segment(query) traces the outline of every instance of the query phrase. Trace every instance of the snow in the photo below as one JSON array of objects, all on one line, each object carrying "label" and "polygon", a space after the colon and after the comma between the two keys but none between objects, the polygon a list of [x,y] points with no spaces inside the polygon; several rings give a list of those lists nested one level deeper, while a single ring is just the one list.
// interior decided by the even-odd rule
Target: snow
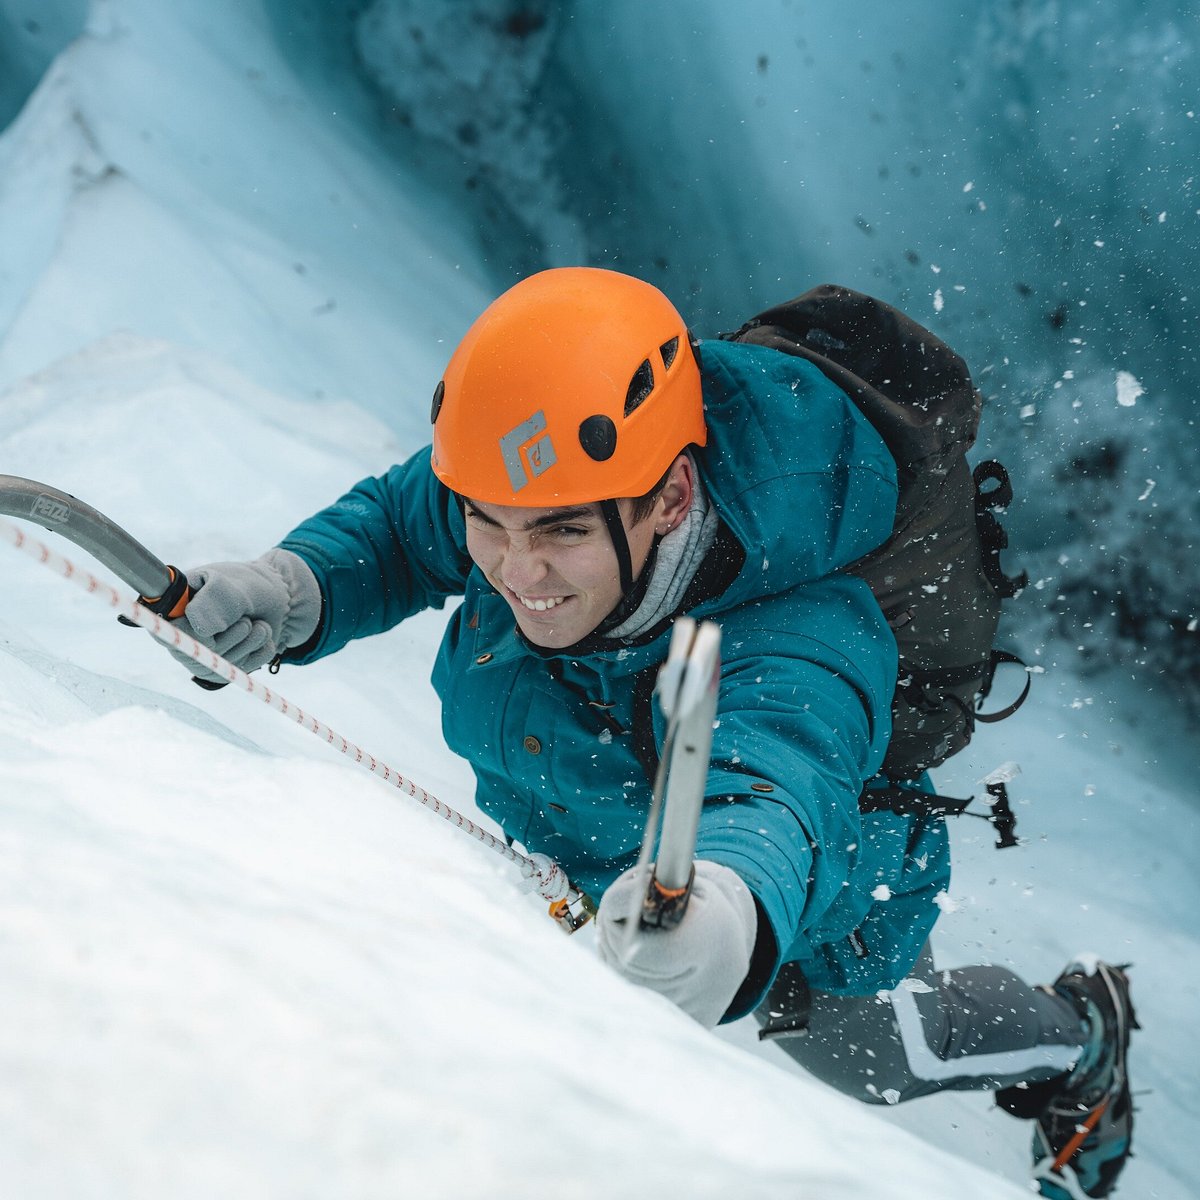
[{"label": "snow", "polygon": [[[629,989],[596,960],[590,931],[564,939],[509,865],[245,695],[201,692],[151,639],[25,557],[0,549],[0,1195],[36,1199],[342,1196],[523,1197],[546,1190],[593,1198],[683,1191],[699,1198],[1025,1196],[1026,1129],[994,1110],[987,1095],[945,1095],[908,1105],[858,1106],[810,1080],[744,1022],[711,1036],[654,995]],[[0,471],[48,481],[105,511],[163,557],[181,564],[254,556],[358,478],[382,470],[422,442],[430,395],[450,346],[494,291],[465,204],[372,146],[360,95],[300,82],[263,7],[224,0],[98,0],[83,37],[72,42],[74,4],[46,24],[62,41],[36,91],[0,138]],[[934,938],[941,966],[991,959],[1044,981],[1081,949],[1131,962],[1142,1030],[1133,1043],[1139,1150],[1123,1193],[1168,1200],[1195,1196],[1197,1172],[1188,1152],[1199,1109],[1194,1024],[1200,989],[1196,920],[1200,828],[1187,723],[1115,673],[1078,679],[1053,641],[1038,658],[1031,702],[938,773],[950,795],[1009,779],[1022,847],[997,853],[987,824],[963,818],[955,825],[956,871]],[[276,682],[289,697],[470,816],[470,772],[444,748],[428,674],[445,614],[431,613]],[[2,0],[9,25],[32,7]]]},{"label": "snow", "polygon": [[1117,403],[1123,407],[1132,407],[1136,404],[1138,397],[1145,394],[1145,390],[1135,376],[1126,371],[1118,371],[1116,379],[1116,387]]}]

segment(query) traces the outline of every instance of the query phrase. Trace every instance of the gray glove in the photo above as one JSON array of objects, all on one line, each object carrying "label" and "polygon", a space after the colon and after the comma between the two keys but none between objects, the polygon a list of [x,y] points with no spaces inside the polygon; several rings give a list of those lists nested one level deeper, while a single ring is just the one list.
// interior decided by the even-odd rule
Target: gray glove
[{"label": "gray glove", "polygon": [[[185,572],[194,593],[184,613],[174,624],[248,673],[269,662],[286,649],[300,646],[314,634],[321,614],[321,594],[316,578],[304,560],[288,550],[273,549],[252,562],[212,563]],[[168,647],[170,653],[200,679],[221,679],[180,652]]]},{"label": "gray glove", "polygon": [[748,972],[758,930],[755,899],[735,871],[711,861],[697,860],[692,892],[683,920],[673,930],[640,929],[630,942],[627,923],[632,906],[640,903],[637,869],[626,870],[605,892],[596,917],[599,954],[604,961],[635,984],[659,992],[707,1028],[715,1026],[728,1009]]}]

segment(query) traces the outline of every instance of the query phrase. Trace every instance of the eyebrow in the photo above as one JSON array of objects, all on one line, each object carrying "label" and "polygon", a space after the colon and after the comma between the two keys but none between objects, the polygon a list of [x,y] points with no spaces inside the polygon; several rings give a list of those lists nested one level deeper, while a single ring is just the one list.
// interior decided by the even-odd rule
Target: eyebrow
[{"label": "eyebrow", "polygon": [[[593,519],[597,516],[592,506],[580,505],[556,510],[550,514],[527,521],[523,526],[524,532],[587,519]],[[500,527],[500,523],[486,513],[478,502],[464,496],[464,502],[473,510],[475,515],[489,525]]]}]

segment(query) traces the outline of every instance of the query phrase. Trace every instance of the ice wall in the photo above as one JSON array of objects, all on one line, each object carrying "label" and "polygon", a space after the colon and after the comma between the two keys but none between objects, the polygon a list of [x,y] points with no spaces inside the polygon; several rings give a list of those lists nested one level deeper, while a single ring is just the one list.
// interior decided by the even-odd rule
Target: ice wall
[{"label": "ice wall", "polygon": [[51,4],[38,0],[0,0],[0,128],[4,127],[19,111],[56,55],[83,29],[88,0],[56,0]]},{"label": "ice wall", "polygon": [[[342,225],[338,202],[296,185],[295,163],[231,163],[220,144],[197,143],[223,177],[253,179],[260,192],[237,201],[256,223],[274,208],[315,246],[370,280],[370,297],[356,305],[342,281],[307,273],[294,281],[301,326],[337,329],[346,346],[343,380],[323,379],[310,393],[383,394],[387,381],[356,379],[355,328],[385,337],[388,292],[411,284],[386,263],[389,222],[432,221],[463,228],[464,250],[492,293],[541,265],[588,261],[640,273],[665,287],[703,336],[736,326],[750,313],[825,279],[872,291],[902,305],[966,356],[988,401],[984,447],[1009,462],[1020,498],[1009,525],[1039,589],[1026,597],[1015,626],[1039,642],[1052,634],[1098,660],[1122,656],[1150,680],[1163,672],[1189,693],[1200,667],[1191,577],[1200,506],[1191,478],[1197,442],[1193,388],[1200,211],[1193,166],[1200,158],[1196,57],[1200,20],[1186,0],[1161,0],[1135,11],[1112,0],[1082,7],[1057,0],[1022,0],[996,7],[751,0],[750,4],[474,0],[267,0],[244,6],[243,21],[266,21],[296,90],[267,97],[246,62],[236,94],[269,139],[282,122],[309,121],[312,153],[353,154],[344,171],[379,192],[370,232]],[[21,104],[53,55],[81,26],[83,0],[0,0],[0,119]],[[153,176],[148,150],[97,113],[102,143],[79,152],[110,192]],[[12,217],[33,227],[21,253],[51,252],[51,227],[27,203]],[[451,341],[463,323],[457,310],[439,323],[420,315],[410,335]],[[0,316],[11,334],[24,269],[12,265]],[[160,290],[179,291],[180,275],[134,260]],[[167,308],[159,333],[174,337],[187,322]],[[9,337],[0,362],[31,366]],[[375,251],[357,260],[343,251],[354,241]],[[191,124],[188,112],[171,109],[159,120]],[[392,175],[413,200],[387,195]],[[200,252],[222,251],[222,230]],[[113,5],[96,0],[93,24]]]},{"label": "ice wall", "polygon": [[[451,0],[432,11],[412,0],[375,0],[354,25],[360,60],[417,145],[434,144],[464,165],[463,186],[485,189],[489,207],[481,233],[520,245],[511,263],[593,262],[640,273],[665,287],[705,335],[738,325],[748,314],[821,280],[836,280],[896,301],[967,356],[987,400],[985,448],[1007,459],[1021,498],[1009,521],[1037,585],[1016,623],[1033,644],[1054,633],[1099,661],[1122,656],[1151,682],[1163,671],[1189,692],[1200,671],[1190,568],[1200,517],[1191,464],[1198,446],[1193,388],[1200,219],[1194,165],[1200,158],[1194,5],[1168,0],[1134,11],[1111,0],[1087,7],[1046,0],[977,7],[864,0],[852,6],[784,0],[678,5],[616,0],[600,5],[529,0]],[[494,255],[497,287],[509,281],[502,255]]]}]

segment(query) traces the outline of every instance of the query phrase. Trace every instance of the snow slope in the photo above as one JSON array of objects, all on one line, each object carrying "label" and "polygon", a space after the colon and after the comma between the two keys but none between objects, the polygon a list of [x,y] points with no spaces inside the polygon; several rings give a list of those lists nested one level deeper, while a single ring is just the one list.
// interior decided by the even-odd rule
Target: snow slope
[{"label": "snow slope", "polygon": [[[858,1107],[803,1076],[777,1051],[758,1052],[748,1023],[711,1037],[657,998],[622,985],[594,958],[588,933],[564,940],[505,864],[244,695],[200,692],[150,639],[28,559],[0,547],[0,1194],[37,1200],[203,1196],[522,1197],[548,1189],[590,1198],[684,1190],[695,1197],[995,1197],[1023,1195],[1025,1131],[978,1096],[942,1097],[889,1111]],[[429,393],[451,341],[488,296],[456,210],[372,154],[355,126],[308,102],[251,4],[114,0],[93,5],[89,35],[62,54],[0,147],[0,471],[42,479],[89,500],[173,562],[254,556],[361,475],[381,470],[420,443]],[[1136,963],[1138,1088],[1147,1088],[1129,1194],[1179,1200],[1197,1192],[1187,1139],[1197,1120],[1196,1052],[1187,1036],[1200,984],[1194,916],[1200,830],[1185,734],[1118,684],[1078,683],[1052,663],[1029,706],[943,773],[945,789],[972,789],[987,771],[1015,759],[1024,849],[992,852],[984,826],[959,826],[959,869],[936,943],[946,965],[991,956],[1044,979],[1082,945]],[[428,673],[443,617],[432,613],[277,681],[285,693],[455,806],[469,808],[470,773],[443,748]]]}]

